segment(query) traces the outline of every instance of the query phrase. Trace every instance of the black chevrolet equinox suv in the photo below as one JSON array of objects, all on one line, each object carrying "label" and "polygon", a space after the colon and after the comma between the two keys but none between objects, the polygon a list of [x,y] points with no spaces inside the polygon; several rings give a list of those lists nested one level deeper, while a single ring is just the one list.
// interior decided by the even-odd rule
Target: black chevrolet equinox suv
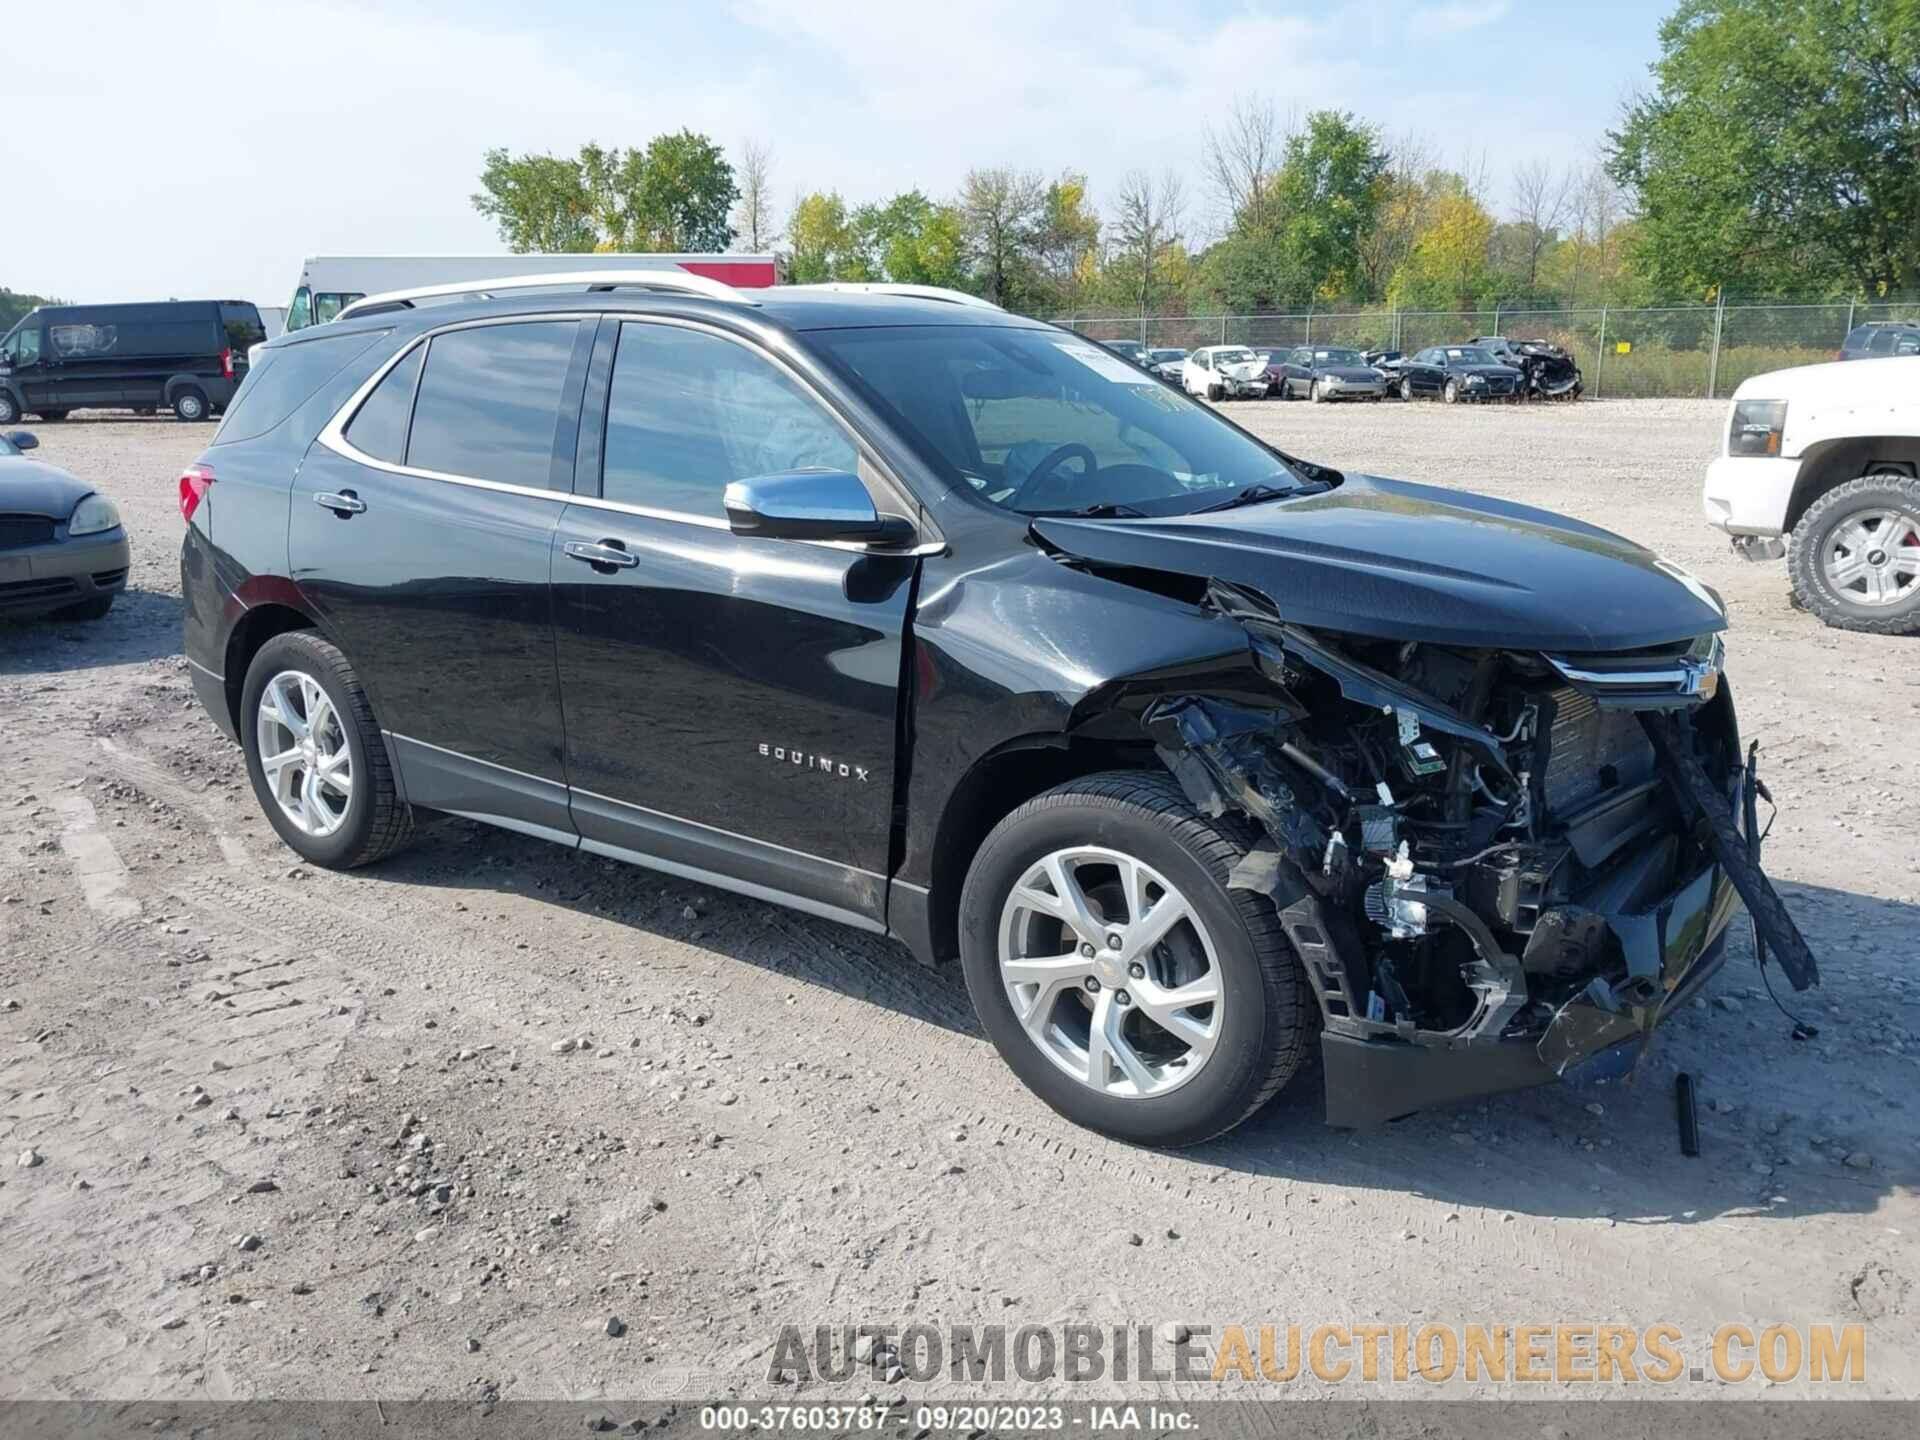
[{"label": "black chevrolet equinox suv", "polygon": [[1729,920],[1743,900],[1769,953],[1797,987],[1815,982],[1814,961],[1755,860],[1755,776],[1721,671],[1722,605],[1688,573],[1596,527],[1473,494],[1339,472],[1288,456],[1085,339],[958,295],[883,287],[787,287],[743,295],[697,277],[591,284],[558,290],[369,298],[331,322],[269,343],[207,451],[180,476],[186,652],[201,702],[240,745],[263,810],[290,848],[320,866],[364,866],[402,846],[420,816],[460,815],[893,935],[925,963],[959,962],[984,1031],[1030,1088],[1070,1119],[1137,1143],[1188,1145],[1238,1124],[1284,1087],[1318,1044],[1331,1123],[1354,1127],[1631,1056],[1722,962]]}]

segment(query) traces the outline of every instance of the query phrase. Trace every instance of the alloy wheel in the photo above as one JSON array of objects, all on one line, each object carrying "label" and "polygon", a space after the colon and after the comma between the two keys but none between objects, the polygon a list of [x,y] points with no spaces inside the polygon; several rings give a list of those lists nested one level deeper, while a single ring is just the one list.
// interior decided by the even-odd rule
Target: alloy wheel
[{"label": "alloy wheel", "polygon": [[330,836],[344,823],[350,806],[354,778],[351,751],[342,720],[325,691],[311,675],[289,669],[275,674],[262,692],[256,730],[261,767],[273,797],[286,818],[303,833],[316,837]]},{"label": "alloy wheel", "polygon": [[1859,512],[1844,519],[1827,535],[1821,558],[1825,578],[1843,598],[1864,606],[1889,606],[1911,598],[1920,584],[1920,519],[1901,510],[1877,509]]},{"label": "alloy wheel", "polygon": [[1222,973],[1212,941],[1192,904],[1164,875],[1130,855],[1100,847],[1079,847],[1052,852],[1030,865],[1005,902],[998,931],[1001,981],[1027,1036],[1056,1067],[1092,1090],[1122,1099],[1162,1095],[1190,1081],[1205,1066],[1221,1036],[1225,1002]]}]

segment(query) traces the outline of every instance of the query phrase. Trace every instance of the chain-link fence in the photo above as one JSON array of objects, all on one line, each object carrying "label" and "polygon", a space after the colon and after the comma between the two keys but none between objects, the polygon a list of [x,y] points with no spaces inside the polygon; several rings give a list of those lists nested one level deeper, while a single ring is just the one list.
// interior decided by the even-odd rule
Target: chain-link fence
[{"label": "chain-link fence", "polygon": [[1187,349],[1226,343],[1272,348],[1327,344],[1413,352],[1426,346],[1484,336],[1550,340],[1570,351],[1582,372],[1588,397],[1725,397],[1749,375],[1836,358],[1847,334],[1869,321],[1920,321],[1920,300],[1902,301],[1699,305],[1643,308],[1507,309],[1445,312],[1400,310],[1382,306],[1354,310],[1246,315],[1063,316],[1057,321],[1096,340],[1136,340],[1148,346]]}]

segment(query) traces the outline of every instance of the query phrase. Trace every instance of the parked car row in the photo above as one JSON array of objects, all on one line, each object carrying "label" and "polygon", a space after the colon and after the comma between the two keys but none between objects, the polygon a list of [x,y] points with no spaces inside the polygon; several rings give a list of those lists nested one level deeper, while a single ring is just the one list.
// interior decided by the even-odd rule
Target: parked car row
[{"label": "parked car row", "polygon": [[1456,345],[1429,346],[1408,357],[1398,350],[1306,345],[1283,349],[1225,344],[1188,351],[1154,348],[1132,341],[1103,342],[1108,349],[1192,395],[1216,401],[1252,398],[1308,399],[1314,401],[1436,398],[1451,403],[1491,400],[1572,399],[1581,394],[1583,377],[1567,351],[1551,342],[1488,335]]}]

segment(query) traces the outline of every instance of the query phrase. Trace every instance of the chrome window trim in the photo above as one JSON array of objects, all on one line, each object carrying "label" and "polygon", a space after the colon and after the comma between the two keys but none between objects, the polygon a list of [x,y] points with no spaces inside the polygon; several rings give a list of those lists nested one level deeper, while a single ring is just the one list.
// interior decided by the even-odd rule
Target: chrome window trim
[{"label": "chrome window trim", "polygon": [[[710,334],[772,361],[846,433],[860,457],[869,461],[896,499],[909,499],[917,513],[924,510],[909,490],[892,477],[860,435],[851,429],[833,408],[820,400],[813,386],[770,348],[757,347],[721,328],[673,315],[628,315],[623,312],[565,311],[471,319],[447,324],[422,333],[396,351],[342,404],[317,435],[317,442],[346,459],[391,474],[581,505],[612,512],[730,532],[732,526],[724,519],[638,505],[546,487],[524,486],[385,461],[362,452],[346,438],[345,430],[371,393],[415,348],[428,344],[435,336],[453,331],[501,325],[613,319],[620,324],[666,324]],[[917,557],[944,553],[946,542],[935,539],[905,549],[880,547],[860,542],[814,540],[790,542],[877,556]],[[923,519],[914,520],[917,529],[926,530]]]}]

